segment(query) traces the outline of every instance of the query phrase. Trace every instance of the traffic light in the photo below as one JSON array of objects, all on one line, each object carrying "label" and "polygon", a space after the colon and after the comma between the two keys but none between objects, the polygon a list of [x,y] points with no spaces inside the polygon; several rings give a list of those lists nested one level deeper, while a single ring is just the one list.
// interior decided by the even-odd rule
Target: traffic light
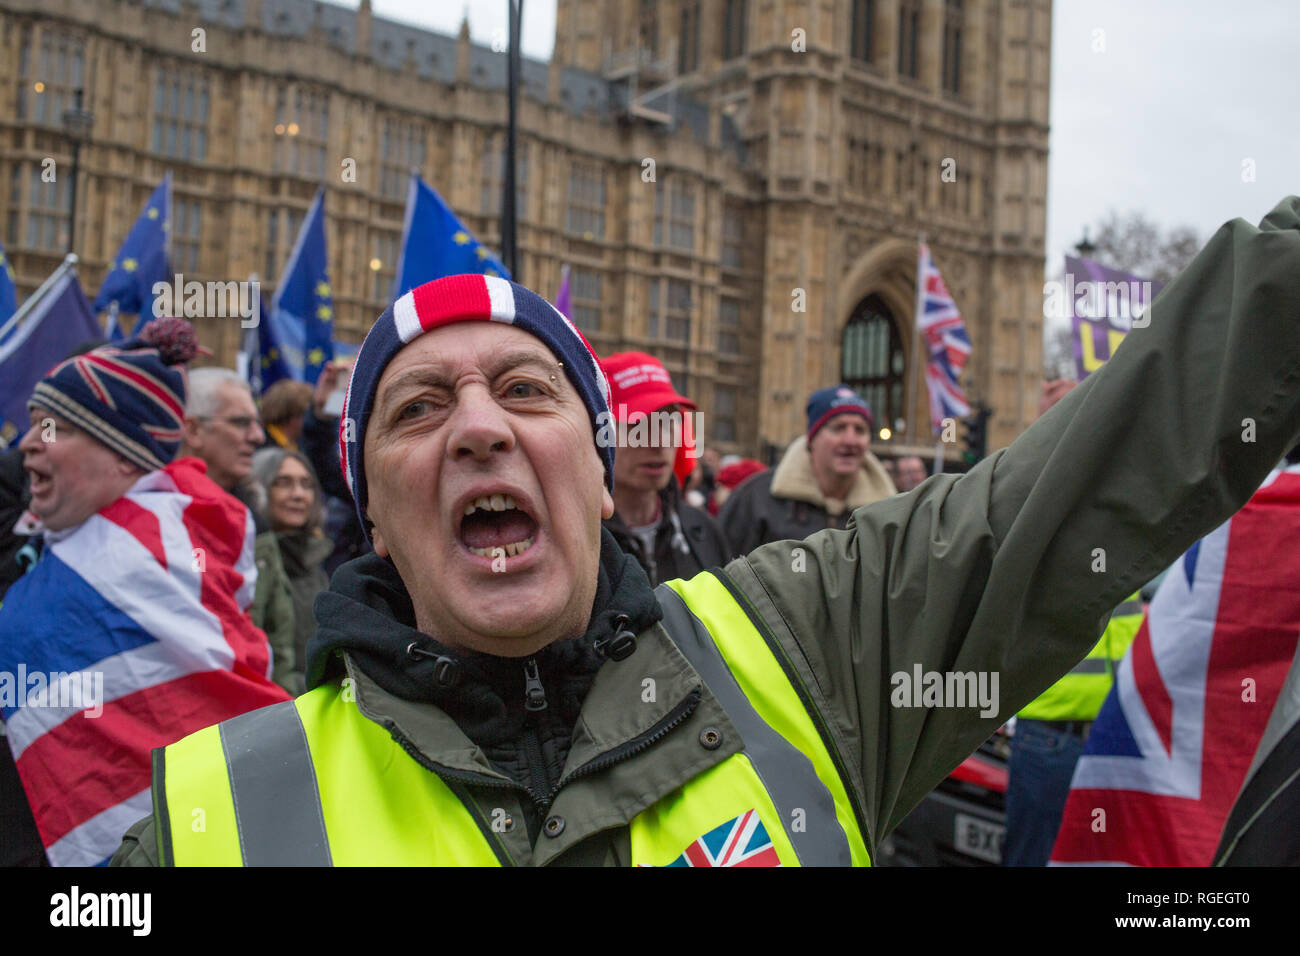
[{"label": "traffic light", "polygon": [[966,446],[962,453],[963,460],[969,466],[973,466],[985,457],[987,452],[987,422],[993,413],[983,402],[975,402],[972,407],[972,414],[963,420],[964,430],[963,441]]}]

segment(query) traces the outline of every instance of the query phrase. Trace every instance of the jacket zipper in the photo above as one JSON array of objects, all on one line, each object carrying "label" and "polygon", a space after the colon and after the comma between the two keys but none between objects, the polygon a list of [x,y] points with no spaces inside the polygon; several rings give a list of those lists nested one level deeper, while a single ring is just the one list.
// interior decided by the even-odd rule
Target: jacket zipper
[{"label": "jacket zipper", "polygon": [[[391,722],[387,724],[391,736],[416,762],[448,783],[461,784],[521,792],[525,794],[539,807],[549,807],[560,790],[571,781],[604,770],[649,748],[690,717],[702,699],[701,689],[697,687],[653,726],[637,737],[601,754],[564,776],[545,796],[544,804],[533,787],[525,787],[513,781],[478,773],[453,769],[430,759]],[[514,865],[499,838],[480,816],[476,803],[467,792],[457,794],[478,823],[481,831],[493,846],[494,851],[503,864]],[[540,746],[535,730],[529,730],[529,743],[537,742],[537,756],[541,757]],[[536,779],[530,756],[530,776]],[[534,677],[536,673],[535,661],[530,660]],[[526,682],[529,669],[525,666]]]},{"label": "jacket zipper", "polygon": [[601,754],[562,777],[548,795],[548,805],[565,785],[576,779],[608,768],[645,750],[660,740],[688,718],[698,706],[702,697],[701,691],[697,686],[677,706],[641,735]]},{"label": "jacket zipper", "polygon": [[547,792],[547,777],[545,769],[545,759],[538,728],[538,715],[548,707],[535,658],[531,658],[524,664],[525,686],[525,702],[527,728],[525,738],[525,757],[532,786],[528,788],[528,792],[535,805],[544,813],[551,803],[550,798],[543,803],[544,796]]}]

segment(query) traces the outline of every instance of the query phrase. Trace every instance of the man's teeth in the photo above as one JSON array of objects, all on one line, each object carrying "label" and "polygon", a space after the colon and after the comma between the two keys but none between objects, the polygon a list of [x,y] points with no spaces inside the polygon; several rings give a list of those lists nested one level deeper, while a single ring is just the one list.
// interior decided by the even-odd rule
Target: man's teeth
[{"label": "man's teeth", "polygon": [[534,542],[533,536],[518,542],[513,542],[507,545],[482,548],[470,547],[470,551],[478,555],[489,558],[517,556],[527,550]]},{"label": "man's teeth", "polygon": [[471,502],[466,504],[464,512],[466,516],[473,514],[476,510],[497,511],[512,510],[516,508],[516,503],[512,496],[505,494],[493,494],[489,496],[481,496]]}]

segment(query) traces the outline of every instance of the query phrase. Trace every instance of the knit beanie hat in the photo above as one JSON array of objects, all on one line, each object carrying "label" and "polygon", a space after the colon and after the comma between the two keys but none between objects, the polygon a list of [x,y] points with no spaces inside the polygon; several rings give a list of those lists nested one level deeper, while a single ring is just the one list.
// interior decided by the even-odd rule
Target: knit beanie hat
[{"label": "knit beanie hat", "polygon": [[838,414],[849,413],[860,415],[866,419],[870,428],[875,423],[868,403],[852,389],[845,384],[820,389],[812,393],[807,404],[807,438],[810,442],[816,433],[825,423]]},{"label": "knit beanie hat", "polygon": [[591,346],[568,318],[537,294],[506,279],[468,273],[436,279],[406,293],[381,315],[367,334],[352,368],[340,421],[340,463],[362,525],[369,540],[369,523],[366,516],[368,498],[363,456],[366,431],[380,380],[387,365],[402,348],[424,333],[452,323],[475,320],[492,321],[515,326],[539,338],[557,358],[588,411],[598,452],[604,461],[606,486],[612,489],[615,440],[601,437],[610,433],[609,386]]},{"label": "knit beanie hat", "polygon": [[36,386],[27,408],[44,408],[64,418],[128,460],[149,472],[170,463],[180,448],[186,392],[185,364],[201,351],[191,324],[180,318],[166,317],[150,321],[136,337],[73,357],[55,366]]}]

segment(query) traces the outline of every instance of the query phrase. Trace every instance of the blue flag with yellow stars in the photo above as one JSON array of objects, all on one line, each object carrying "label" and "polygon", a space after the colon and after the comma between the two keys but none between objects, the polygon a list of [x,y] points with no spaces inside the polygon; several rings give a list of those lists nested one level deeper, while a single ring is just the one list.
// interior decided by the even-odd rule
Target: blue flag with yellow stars
[{"label": "blue flag with yellow stars", "polygon": [[[324,209],[324,187],[321,186],[306,216],[272,300],[269,326],[262,341],[263,358],[269,357],[269,349],[274,349],[293,378],[314,384],[323,366],[334,358],[332,338],[333,324],[332,295],[328,269]],[[268,366],[263,364],[263,386],[269,385],[275,378],[267,379]]]},{"label": "blue flag with yellow stars", "polygon": [[161,281],[170,282],[172,278],[169,260],[170,245],[169,238],[171,202],[171,176],[169,172],[161,184],[155,189],[120,249],[93,303],[94,312],[98,314],[109,309],[115,301],[118,313],[152,318],[154,284]]},{"label": "blue flag with yellow stars", "polygon": [[471,235],[434,189],[413,173],[408,194],[401,250],[393,294],[394,301],[421,284],[449,275],[475,273],[512,278],[505,266]]},{"label": "blue flag with yellow stars", "polygon": [[17,298],[15,281],[12,268],[6,257],[3,246],[0,246],[0,327],[2,327],[17,310]]},{"label": "blue flag with yellow stars", "polygon": [[269,320],[271,313],[263,297],[261,304],[260,320],[256,330],[256,351],[249,356],[248,376],[252,393],[259,397],[269,386],[282,379],[291,379],[295,377],[285,358],[285,354],[280,341]]},{"label": "blue flag with yellow stars", "polygon": [[30,425],[26,404],[36,385],[52,367],[67,358],[70,350],[85,341],[99,338],[102,333],[90,310],[90,306],[79,284],[72,264],[65,261],[42,287],[25,301],[22,315],[14,327],[7,331],[0,346],[0,448],[13,447]]}]

